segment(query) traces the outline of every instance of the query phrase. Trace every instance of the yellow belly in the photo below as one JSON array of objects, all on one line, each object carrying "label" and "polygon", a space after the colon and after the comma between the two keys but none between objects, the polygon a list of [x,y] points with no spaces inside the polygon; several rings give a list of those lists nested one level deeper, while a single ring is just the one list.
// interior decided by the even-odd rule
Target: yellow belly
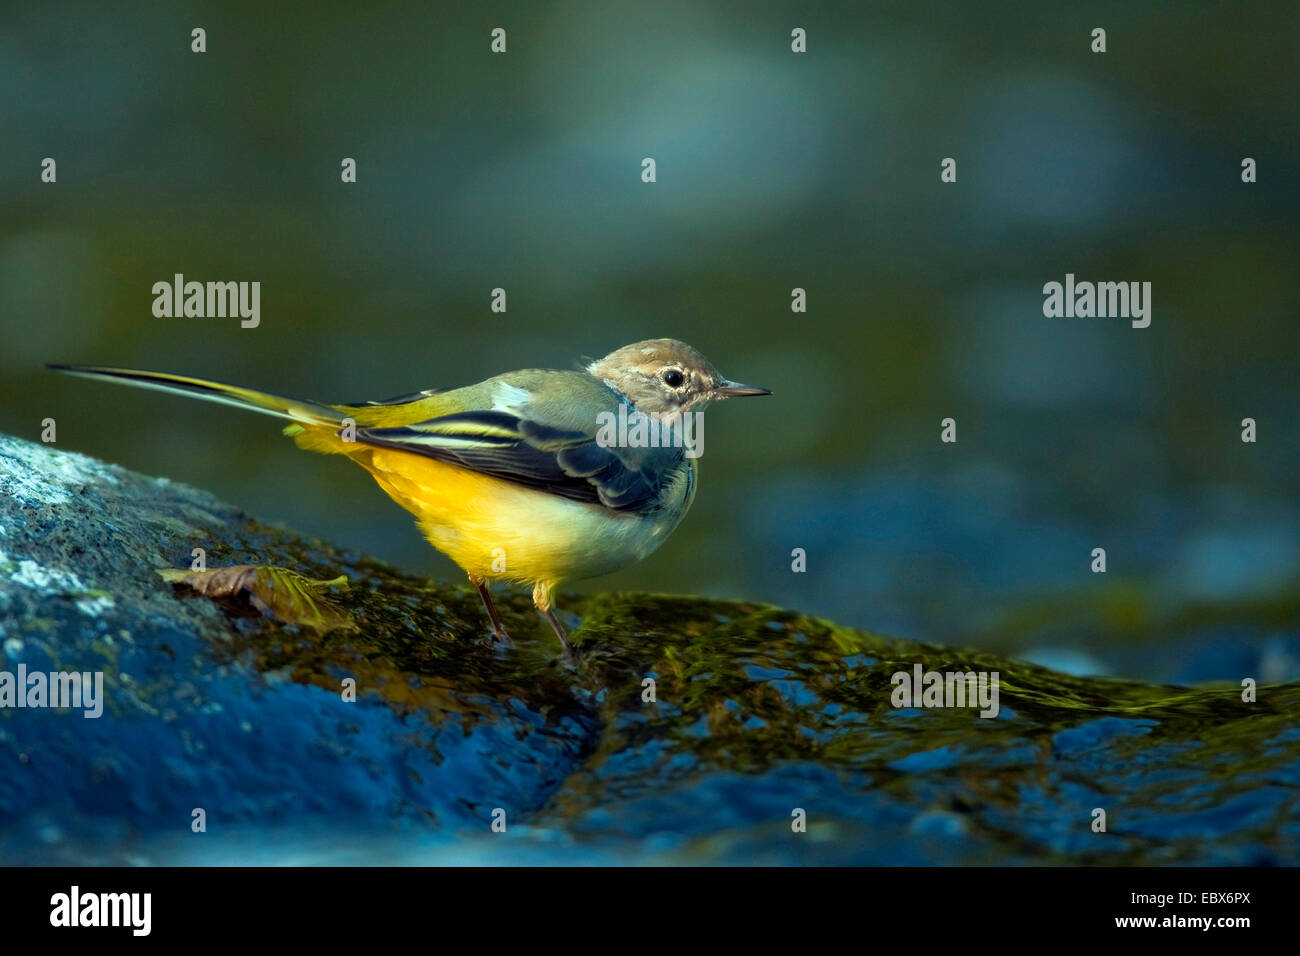
[{"label": "yellow belly", "polygon": [[430,543],[474,577],[553,585],[563,579],[593,577],[631,565],[651,554],[674,529],[690,505],[694,490],[693,471],[686,469],[670,489],[663,508],[649,515],[614,512],[598,505],[577,502],[404,451],[353,445],[342,452],[366,468],[389,496],[414,515]]}]

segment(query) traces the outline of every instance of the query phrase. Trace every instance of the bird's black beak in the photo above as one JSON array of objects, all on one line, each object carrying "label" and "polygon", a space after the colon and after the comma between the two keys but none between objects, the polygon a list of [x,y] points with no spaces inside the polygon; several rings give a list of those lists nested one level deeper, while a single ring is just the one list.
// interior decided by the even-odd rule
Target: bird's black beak
[{"label": "bird's black beak", "polygon": [[722,385],[714,390],[715,395],[723,398],[772,395],[771,390],[759,386],[749,385],[728,381],[724,381]]}]

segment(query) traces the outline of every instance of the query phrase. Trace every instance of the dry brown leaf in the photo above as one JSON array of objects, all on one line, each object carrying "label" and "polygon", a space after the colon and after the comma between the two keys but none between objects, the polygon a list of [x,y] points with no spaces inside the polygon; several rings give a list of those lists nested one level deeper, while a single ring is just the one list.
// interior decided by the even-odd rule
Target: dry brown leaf
[{"label": "dry brown leaf", "polygon": [[181,569],[163,569],[156,572],[166,581],[185,585],[210,598],[232,597],[244,593],[257,609],[284,622],[312,628],[321,632],[341,628],[355,629],[355,625],[347,611],[332,602],[320,592],[333,586],[346,587],[348,578],[343,575],[331,580],[310,579],[290,569],[270,566],[240,565],[196,571]]}]

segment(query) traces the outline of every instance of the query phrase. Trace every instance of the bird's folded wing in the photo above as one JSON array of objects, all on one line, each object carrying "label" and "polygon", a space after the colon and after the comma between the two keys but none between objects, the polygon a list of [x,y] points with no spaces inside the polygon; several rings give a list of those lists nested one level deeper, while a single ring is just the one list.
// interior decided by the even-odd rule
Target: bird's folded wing
[{"label": "bird's folded wing", "polygon": [[670,476],[683,465],[684,455],[682,447],[605,447],[584,431],[550,426],[509,411],[486,410],[454,413],[399,427],[364,427],[356,429],[357,442],[397,448],[578,501],[598,503],[617,511],[653,511]]}]

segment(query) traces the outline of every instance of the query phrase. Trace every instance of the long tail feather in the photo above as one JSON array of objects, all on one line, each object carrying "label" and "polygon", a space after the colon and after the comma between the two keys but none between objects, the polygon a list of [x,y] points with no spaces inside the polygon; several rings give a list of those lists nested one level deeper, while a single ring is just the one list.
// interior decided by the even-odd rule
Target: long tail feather
[{"label": "long tail feather", "polygon": [[95,366],[49,364],[49,368],[66,373],[99,380],[112,381],[189,396],[246,409],[305,424],[336,426],[341,422],[342,413],[336,409],[317,403],[244,388],[232,385],[173,374]]}]

